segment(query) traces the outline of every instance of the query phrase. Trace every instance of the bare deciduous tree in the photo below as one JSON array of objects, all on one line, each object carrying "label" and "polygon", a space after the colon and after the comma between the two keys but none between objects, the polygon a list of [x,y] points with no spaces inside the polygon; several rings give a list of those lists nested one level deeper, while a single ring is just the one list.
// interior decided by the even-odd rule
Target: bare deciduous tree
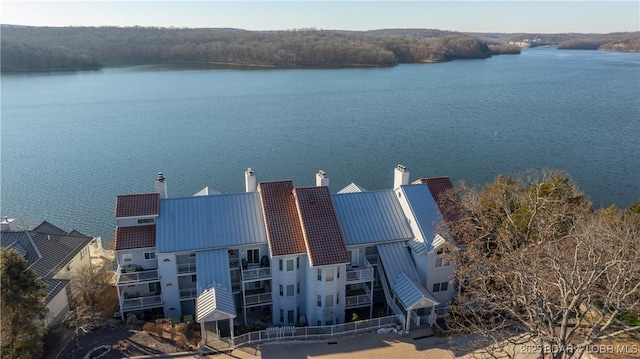
[{"label": "bare deciduous tree", "polygon": [[470,243],[459,259],[458,277],[464,290],[456,299],[452,316],[458,330],[480,334],[485,338],[478,347],[484,347],[483,355],[495,357],[513,357],[523,348],[556,358],[581,357],[588,348],[603,339],[640,329],[626,324],[618,319],[621,314],[638,315],[640,307],[640,218],[638,214],[611,209],[594,212],[590,204],[565,175],[557,172],[536,173],[517,177],[500,177],[493,183],[484,187],[479,193],[467,188],[462,195],[466,215],[459,218],[467,233],[456,233]]}]

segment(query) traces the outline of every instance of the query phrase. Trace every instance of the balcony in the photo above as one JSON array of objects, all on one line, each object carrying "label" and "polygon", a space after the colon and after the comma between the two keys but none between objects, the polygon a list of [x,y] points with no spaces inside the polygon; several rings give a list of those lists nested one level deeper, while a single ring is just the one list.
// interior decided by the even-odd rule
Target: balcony
[{"label": "balcony", "polygon": [[242,270],[242,280],[244,281],[251,280],[255,280],[265,278],[270,278],[271,276],[271,268],[269,267],[259,267],[261,268],[247,269]]},{"label": "balcony", "polygon": [[245,306],[250,306],[268,303],[272,303],[272,296],[271,292],[267,292],[265,293],[253,294],[245,296]]},{"label": "balcony", "polygon": [[177,266],[177,273],[178,275],[187,274],[191,274],[196,273],[196,264],[194,260],[193,262],[183,263],[178,263]]},{"label": "balcony", "polygon": [[369,306],[372,302],[372,298],[370,289],[366,285],[361,288],[348,291],[345,301],[346,300],[345,308],[352,308],[364,306]]},{"label": "balcony", "polygon": [[161,295],[139,296],[140,297],[131,296],[124,294],[121,303],[123,311],[128,311],[158,307],[162,306],[163,304]]},{"label": "balcony", "polygon": [[355,268],[351,267],[351,268],[347,267],[346,278],[346,284],[370,281],[374,280],[374,270],[369,262],[365,257],[363,269]]},{"label": "balcony", "polygon": [[195,299],[197,296],[197,289],[195,288],[188,288],[184,289],[180,289],[180,300],[191,299]]},{"label": "balcony", "polygon": [[124,268],[119,266],[116,273],[116,285],[128,285],[147,282],[159,281],[160,279],[157,269],[145,270],[139,267],[133,268]]}]

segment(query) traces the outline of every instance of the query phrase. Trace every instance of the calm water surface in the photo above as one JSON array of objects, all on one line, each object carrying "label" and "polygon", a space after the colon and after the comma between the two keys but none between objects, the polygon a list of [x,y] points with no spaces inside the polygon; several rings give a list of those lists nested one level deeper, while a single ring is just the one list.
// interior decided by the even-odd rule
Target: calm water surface
[{"label": "calm water surface", "polygon": [[116,68],[92,72],[2,75],[1,216],[48,220],[68,230],[75,228],[89,235],[111,238],[114,229],[113,208],[116,194],[152,191],[156,172],[165,172],[170,196],[189,196],[206,186],[226,193],[244,190],[243,170],[252,166],[259,180],[292,179],[297,186],[314,185],[314,174],[321,168],[329,174],[332,193],[353,182],[367,189],[390,188],[393,168],[399,163],[407,166],[413,178],[445,175],[474,184],[490,182],[497,174],[521,171],[530,168],[565,169],[596,204],[626,206],[640,198],[640,54],[546,49],[531,49],[517,56],[499,56],[484,60],[455,61],[450,63],[401,65],[391,68],[275,70],[214,70],[149,67]]}]

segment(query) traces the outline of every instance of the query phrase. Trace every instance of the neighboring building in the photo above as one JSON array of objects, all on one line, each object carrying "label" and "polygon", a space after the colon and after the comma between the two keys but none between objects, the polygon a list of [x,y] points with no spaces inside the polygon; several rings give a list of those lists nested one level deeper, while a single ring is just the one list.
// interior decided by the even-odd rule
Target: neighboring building
[{"label": "neighboring building", "polygon": [[41,277],[46,285],[45,290],[47,294],[46,302],[49,312],[45,321],[45,326],[50,327],[60,322],[65,316],[69,309],[69,304],[73,295],[70,284],[70,280],[81,268],[92,265],[89,253],[89,244],[93,239],[74,230],[67,232],[45,221],[33,226],[25,226],[14,219],[5,218],[2,220],[0,238],[2,247],[14,250],[26,258],[29,268],[33,269],[36,274]]},{"label": "neighboring building", "polygon": [[329,192],[329,179],[323,171],[316,173],[316,187],[296,187],[288,180],[257,183],[255,175],[250,169],[245,172],[245,193],[222,194],[204,189],[192,197],[168,198],[165,177],[159,174],[154,193],[122,195],[117,197],[115,212],[117,224],[115,244],[117,263],[117,286],[122,314],[155,315],[196,321],[219,337],[233,336],[233,322],[265,327],[283,325],[328,325],[346,322],[357,316],[362,319],[374,316],[374,307],[390,311],[400,319],[406,330],[425,323],[431,325],[439,315],[446,315],[446,309],[455,292],[453,280],[455,265],[444,259],[446,253],[459,250],[455,240],[445,237],[437,229],[443,218],[434,197],[453,187],[447,176],[409,184],[409,172],[401,165],[394,170],[393,189],[368,191],[353,183],[334,195]]}]

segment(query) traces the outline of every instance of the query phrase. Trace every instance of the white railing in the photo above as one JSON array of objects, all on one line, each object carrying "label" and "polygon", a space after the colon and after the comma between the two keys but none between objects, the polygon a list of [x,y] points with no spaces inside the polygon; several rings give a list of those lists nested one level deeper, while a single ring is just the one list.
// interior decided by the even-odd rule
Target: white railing
[{"label": "white railing", "polygon": [[194,262],[191,262],[187,263],[177,264],[177,272],[178,274],[182,274],[195,273],[196,271],[196,263]]},{"label": "white railing", "polygon": [[160,306],[163,304],[161,295],[155,295],[151,296],[146,296],[134,298],[122,299],[122,310],[131,310],[145,308],[155,307]]},{"label": "white railing", "polygon": [[272,296],[271,292],[266,292],[268,293],[263,293],[250,295],[246,295],[245,298],[245,306],[258,304],[270,302],[272,301]]},{"label": "white railing", "polygon": [[367,305],[371,304],[371,300],[369,295],[363,294],[365,295],[350,296],[346,297],[346,308],[350,308],[355,307]]},{"label": "white railing", "polygon": [[247,269],[242,271],[242,279],[245,280],[252,280],[271,277],[271,268],[269,267],[262,267],[264,268]]},{"label": "white railing", "polygon": [[374,269],[366,258],[364,258],[364,269],[351,270],[347,270],[347,274],[346,281],[348,283],[352,282],[367,281],[372,281],[374,277]]},{"label": "white railing", "polygon": [[441,317],[446,316],[450,313],[449,312],[450,307],[448,306],[444,307],[440,307],[435,309],[435,313],[437,317]]},{"label": "white railing", "polygon": [[195,288],[188,288],[184,289],[180,289],[180,299],[189,299],[196,298],[197,296],[197,289]]},{"label": "white railing", "polygon": [[410,317],[413,322],[418,326],[419,326],[421,322],[421,318],[417,313],[415,310],[411,310],[413,311],[410,311]]},{"label": "white railing", "polygon": [[404,328],[406,318],[403,312],[396,304],[391,295],[387,280],[383,268],[379,268],[378,272],[380,276],[380,278],[385,296],[386,301],[389,306],[396,315],[396,316],[402,323]]},{"label": "white railing", "polygon": [[138,283],[156,281],[160,280],[160,278],[157,270],[155,269],[143,271],[132,272],[122,273],[122,268],[118,267],[116,278],[116,285],[122,285],[126,284],[128,285]]},{"label": "white railing", "polygon": [[329,337],[337,335],[352,334],[364,331],[398,325],[396,316],[388,316],[360,321],[329,326],[296,327],[290,326],[268,328],[265,330],[249,332],[233,338],[233,347],[236,348],[249,344],[270,341],[278,341],[296,339],[304,340],[305,339],[316,339],[324,337]]}]

